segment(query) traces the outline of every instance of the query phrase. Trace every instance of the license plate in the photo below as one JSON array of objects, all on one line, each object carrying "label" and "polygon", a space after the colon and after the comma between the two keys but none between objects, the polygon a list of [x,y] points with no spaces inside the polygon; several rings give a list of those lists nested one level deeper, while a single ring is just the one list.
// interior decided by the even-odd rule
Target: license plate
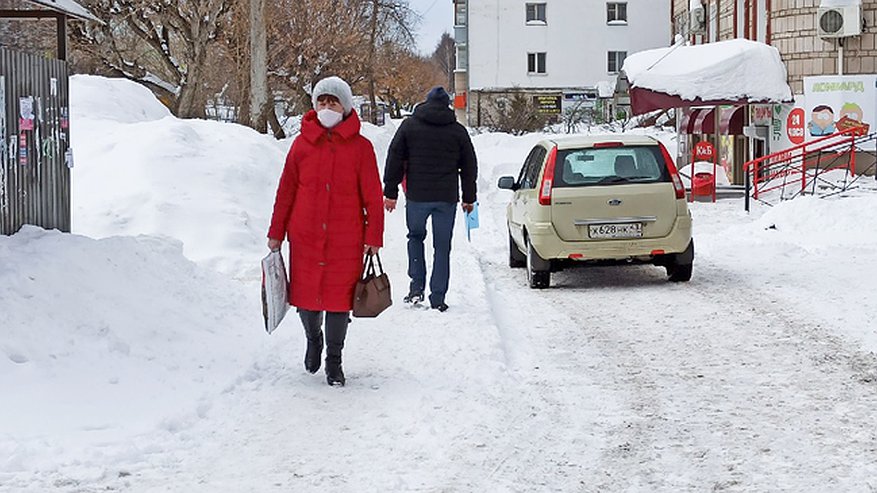
[{"label": "license plate", "polygon": [[637,238],[642,237],[642,223],[627,223],[623,224],[611,224],[589,225],[589,238]]}]

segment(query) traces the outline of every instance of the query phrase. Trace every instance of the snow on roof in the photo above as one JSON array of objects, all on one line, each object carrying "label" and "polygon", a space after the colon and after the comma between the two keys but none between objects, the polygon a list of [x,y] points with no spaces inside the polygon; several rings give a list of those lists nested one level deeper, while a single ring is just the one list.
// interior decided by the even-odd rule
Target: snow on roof
[{"label": "snow on roof", "polygon": [[698,97],[704,100],[730,100],[745,99],[749,101],[791,101],[792,94],[787,82],[786,69],[777,49],[766,44],[743,39],[734,39],[719,42],[690,46],[677,45],[673,47],[649,50],[632,54],[625,59],[623,69],[632,87],[637,87],[681,97],[686,100],[693,100]]},{"label": "snow on roof", "polygon": [[94,15],[81,5],[74,0],[27,0],[28,2],[40,5],[65,14],[84,20],[91,20],[100,21]]}]

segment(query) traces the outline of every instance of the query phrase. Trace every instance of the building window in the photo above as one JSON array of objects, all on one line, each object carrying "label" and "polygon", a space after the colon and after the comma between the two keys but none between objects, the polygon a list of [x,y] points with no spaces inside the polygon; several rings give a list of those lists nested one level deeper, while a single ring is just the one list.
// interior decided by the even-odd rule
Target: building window
[{"label": "building window", "polygon": [[608,51],[608,72],[612,74],[617,73],[621,70],[625,59],[627,55],[627,51]]},{"label": "building window", "polygon": [[455,0],[455,26],[463,26],[467,25],[467,5],[466,0]]},{"label": "building window", "polygon": [[611,3],[607,3],[607,23],[616,25],[621,24],[627,24],[627,4],[625,3],[609,2]]},{"label": "building window", "polygon": [[538,53],[528,53],[528,74],[546,74],[546,52],[540,52]]},{"label": "building window", "polygon": [[456,45],[456,66],[455,71],[464,71],[468,70],[468,55],[467,46],[463,45]]},{"label": "building window", "polygon": [[546,3],[526,3],[526,22],[529,24],[534,24],[543,25],[547,23],[546,19]]}]

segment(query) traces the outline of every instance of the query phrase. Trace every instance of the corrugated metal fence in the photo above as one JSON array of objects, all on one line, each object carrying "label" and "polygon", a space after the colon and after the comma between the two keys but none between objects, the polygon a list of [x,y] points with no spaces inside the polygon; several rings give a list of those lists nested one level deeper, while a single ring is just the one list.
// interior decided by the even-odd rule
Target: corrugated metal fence
[{"label": "corrugated metal fence", "polygon": [[69,232],[71,225],[70,194],[70,170],[68,166],[69,132],[69,115],[68,68],[66,62],[44,58],[0,48],[0,107],[5,109],[0,114],[0,234],[14,234],[24,223]]}]

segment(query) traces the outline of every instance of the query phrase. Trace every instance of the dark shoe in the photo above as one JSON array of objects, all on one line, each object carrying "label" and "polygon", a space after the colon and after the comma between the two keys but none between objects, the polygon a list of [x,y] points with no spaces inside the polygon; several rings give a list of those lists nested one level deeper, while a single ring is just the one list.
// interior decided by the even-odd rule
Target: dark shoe
[{"label": "dark shoe", "polygon": [[307,348],[304,363],[305,369],[310,373],[315,373],[320,369],[323,349],[323,335],[320,331],[319,337],[313,340],[308,338],[307,343]]},{"label": "dark shoe", "polygon": [[344,386],[346,382],[342,367],[340,363],[338,364],[327,362],[326,367],[326,373],[327,381],[328,385],[333,386]]},{"label": "dark shoe", "polygon": [[440,304],[434,304],[430,307],[433,309],[436,309],[441,312],[444,312],[449,308],[447,304],[443,303],[438,303]]},{"label": "dark shoe", "polygon": [[422,302],[424,299],[424,295],[422,291],[419,292],[413,291],[403,298],[403,302],[408,303],[412,303],[414,304]]}]

